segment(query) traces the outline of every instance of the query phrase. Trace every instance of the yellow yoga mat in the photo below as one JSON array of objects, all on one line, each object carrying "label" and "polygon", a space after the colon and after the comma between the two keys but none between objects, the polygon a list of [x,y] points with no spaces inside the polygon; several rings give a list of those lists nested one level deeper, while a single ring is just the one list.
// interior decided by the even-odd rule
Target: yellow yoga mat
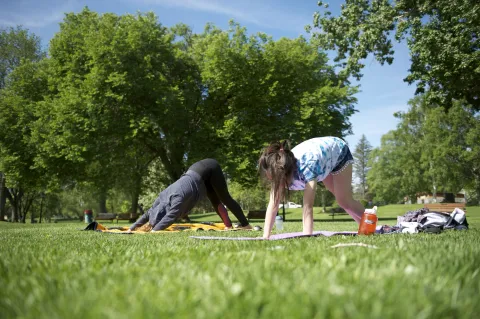
[{"label": "yellow yoga mat", "polygon": [[173,224],[164,230],[155,232],[150,232],[148,227],[140,227],[133,231],[129,231],[129,227],[107,227],[103,225],[98,223],[94,224],[92,223],[84,230],[92,230],[109,233],[122,233],[145,234],[151,234],[164,233],[186,231],[225,231],[225,225],[222,223],[189,223]]}]

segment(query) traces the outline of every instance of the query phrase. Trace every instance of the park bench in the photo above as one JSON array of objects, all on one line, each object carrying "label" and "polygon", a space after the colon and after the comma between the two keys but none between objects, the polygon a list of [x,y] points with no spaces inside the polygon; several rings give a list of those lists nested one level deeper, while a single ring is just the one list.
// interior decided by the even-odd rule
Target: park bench
[{"label": "park bench", "polygon": [[[265,219],[266,215],[266,210],[249,210],[247,216],[247,220],[264,219]],[[283,219],[286,220],[285,217],[284,213],[283,215]]]},{"label": "park bench", "polygon": [[123,213],[119,213],[121,214],[118,214],[116,219],[117,221],[117,225],[119,220],[126,220],[132,223],[136,221],[139,216],[138,214]]},{"label": "park bench", "polygon": [[466,204],[464,203],[432,203],[428,204],[424,204],[424,208],[426,208],[430,210],[430,211],[451,213],[455,208],[459,208],[466,212]]},{"label": "park bench", "polygon": [[112,221],[112,223],[115,218],[116,220],[117,215],[113,213],[99,213],[95,218],[96,221]]},{"label": "park bench", "polygon": [[122,213],[118,214],[112,213],[99,213],[95,219],[97,221],[116,221],[118,225],[118,221],[122,220],[126,220],[130,222],[135,222],[139,215],[138,214]]},{"label": "park bench", "polygon": [[77,221],[82,219],[78,217],[60,216],[54,216],[52,219],[53,222],[56,223],[64,221],[68,222],[69,221]]}]

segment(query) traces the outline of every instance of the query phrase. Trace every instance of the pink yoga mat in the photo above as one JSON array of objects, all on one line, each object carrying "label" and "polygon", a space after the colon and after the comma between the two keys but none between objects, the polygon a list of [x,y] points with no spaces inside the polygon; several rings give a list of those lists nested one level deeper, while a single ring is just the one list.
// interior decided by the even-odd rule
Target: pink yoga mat
[{"label": "pink yoga mat", "polygon": [[[312,235],[305,235],[301,232],[287,233],[277,234],[270,236],[269,240],[279,240],[296,238],[305,237],[309,237],[324,236],[328,237],[336,235],[348,235],[353,236],[357,235],[357,232],[351,231],[342,231],[338,232],[328,231],[314,231]],[[190,238],[212,240],[265,240],[261,237],[231,237],[209,236],[190,236]]]}]

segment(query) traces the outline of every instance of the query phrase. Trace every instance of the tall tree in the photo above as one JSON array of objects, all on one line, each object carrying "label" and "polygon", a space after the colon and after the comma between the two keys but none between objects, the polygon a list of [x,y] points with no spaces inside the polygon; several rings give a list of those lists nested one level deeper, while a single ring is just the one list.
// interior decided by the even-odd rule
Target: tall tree
[{"label": "tall tree", "polygon": [[38,192],[49,180],[41,169],[35,168],[35,161],[37,154],[37,145],[32,139],[32,129],[37,117],[37,103],[43,100],[48,90],[48,76],[46,71],[48,67],[48,61],[32,62],[25,59],[22,64],[14,69],[8,76],[7,86],[3,89],[0,98],[0,169],[4,174],[6,178],[4,193],[9,200],[13,208],[12,221],[24,220],[27,211]]},{"label": "tall tree", "polygon": [[[44,55],[44,54],[41,48],[40,38],[18,25],[16,28],[0,28],[0,97],[3,94],[1,90],[4,88],[7,82],[8,76],[15,68],[21,64],[22,60],[35,61],[39,61]],[[0,170],[0,220],[3,220],[5,212],[5,206],[7,193],[5,173]]]},{"label": "tall tree", "polygon": [[372,168],[368,175],[368,183],[380,199],[392,202],[400,201],[405,194],[410,198],[415,198],[415,193],[422,192],[457,192],[466,187],[474,189],[478,192],[479,176],[478,152],[479,130],[479,114],[469,105],[457,100],[448,110],[437,105],[429,105],[425,96],[418,96],[409,101],[410,108],[407,112],[396,114],[400,121],[396,129],[383,136],[381,146],[372,152]]},{"label": "tall tree", "polygon": [[369,188],[376,194],[376,199],[394,203],[403,202],[405,195],[410,199],[415,199],[418,192],[431,191],[433,185],[429,177],[428,172],[431,167],[428,163],[428,157],[422,157],[423,151],[423,144],[425,113],[425,106],[424,100],[419,97],[409,101],[410,108],[408,112],[395,114],[401,120],[396,129],[381,137],[381,146],[372,152],[372,158],[371,169],[368,174],[368,180]]},{"label": "tall tree", "polygon": [[354,170],[354,175],[358,180],[360,184],[360,190],[364,200],[368,189],[367,178],[368,171],[370,170],[369,160],[372,149],[371,145],[364,134],[363,134],[355,148],[354,154],[355,161],[353,166]]},{"label": "tall tree", "polygon": [[[464,100],[476,110],[480,110],[480,33],[480,3],[476,0],[447,0],[425,1],[396,0],[392,1],[382,0],[347,0],[341,6],[341,15],[334,18],[329,10],[315,13],[313,26],[320,30],[314,34],[321,48],[338,51],[335,59],[343,69],[342,74],[346,77],[350,75],[361,78],[361,70],[364,66],[362,60],[372,53],[381,64],[393,62],[392,38],[391,33],[395,32],[395,40],[400,41],[406,38],[412,61],[410,73],[404,81],[417,85],[416,94],[430,92],[426,97],[429,102],[442,105],[447,108],[452,106],[452,100]],[[328,7],[322,0],[317,3]]]},{"label": "tall tree", "polygon": [[206,91],[206,109],[213,107],[212,113],[216,115],[209,120],[214,131],[206,134],[214,137],[216,149],[211,151],[225,164],[226,170],[232,178],[244,184],[254,185],[256,181],[255,169],[261,146],[273,140],[289,138],[294,145],[307,138],[324,135],[344,136],[350,132],[349,118],[355,111],[354,107],[356,88],[345,84],[328,63],[327,55],[302,37],[295,39],[282,38],[276,41],[263,34],[248,36],[244,27],[232,22],[229,30],[223,31],[210,27],[195,42],[195,47],[198,51],[196,58],[199,64]]},{"label": "tall tree", "polygon": [[101,210],[105,210],[105,197],[109,189],[116,186],[126,189],[128,185],[134,187],[131,192],[138,193],[139,179],[147,170],[149,163],[158,156],[170,165],[164,165],[172,178],[178,178],[182,173],[183,152],[168,147],[168,142],[176,148],[176,141],[170,138],[170,131],[161,129],[167,126],[175,128],[175,123],[182,128],[189,124],[181,122],[183,110],[174,105],[179,98],[173,89],[180,83],[171,81],[170,72],[180,72],[181,66],[177,67],[172,49],[172,38],[152,14],[124,15],[105,14],[101,16],[85,8],[80,14],[67,14],[61,25],[61,30],[51,41],[50,52],[54,82],[58,92],[53,98],[42,104],[41,117],[36,126],[38,142],[43,155],[40,162],[45,168],[62,172],[65,178],[73,177],[76,181],[89,181],[99,198]]},{"label": "tall tree", "polygon": [[[327,55],[303,38],[274,40],[263,34],[248,36],[245,29],[233,22],[225,32],[208,24],[203,33],[195,34],[184,24],[168,29],[163,27],[152,13],[132,15],[99,14],[85,9],[78,14],[68,13],[50,44],[49,58],[39,63],[29,63],[12,81],[1,111],[10,116],[0,124],[15,129],[20,134],[8,136],[13,141],[23,138],[22,143],[10,143],[4,154],[19,160],[15,147],[29,155],[21,158],[36,174],[40,172],[47,176],[50,187],[68,184],[89,184],[105,208],[105,197],[113,187],[130,194],[134,211],[151,165],[161,163],[162,174],[157,175],[171,182],[179,178],[189,164],[199,159],[214,156],[219,159],[230,177],[244,184],[256,184],[256,161],[262,145],[272,139],[289,138],[295,143],[310,137],[328,134],[342,136],[350,131],[349,117],[354,113],[356,88],[343,81],[328,64]],[[33,85],[36,80],[42,82],[37,86]]]},{"label": "tall tree", "polygon": [[479,169],[480,169],[478,140],[480,142],[480,116],[478,112],[475,112],[471,106],[460,101],[456,101],[448,110],[438,107],[428,110],[424,125],[424,142],[423,155],[428,159],[431,166],[429,174],[444,191],[453,192],[457,192],[464,188],[469,188],[475,190],[478,196],[480,194],[478,186],[480,181]]},{"label": "tall tree", "polygon": [[[77,171],[98,161],[99,172],[108,175],[125,176],[129,172],[145,172],[137,176],[132,175],[122,180],[133,181],[144,175],[149,164],[156,158],[160,158],[170,182],[178,178],[189,164],[201,158],[215,156],[220,160],[231,177],[244,182],[255,183],[255,164],[261,144],[276,138],[291,138],[295,141],[324,134],[344,135],[350,131],[349,117],[354,111],[356,89],[344,84],[328,64],[327,56],[302,38],[275,41],[264,35],[247,36],[245,29],[232,22],[229,30],[223,31],[208,24],[203,34],[194,34],[186,25],[179,25],[168,30],[160,25],[153,14],[145,14],[118,16],[111,14],[99,15],[86,9],[78,14],[68,14],[61,26],[61,31],[51,40],[50,53],[58,94],[43,104],[42,118],[38,126],[39,145],[47,155],[45,161],[56,162],[50,158],[67,159],[77,166]],[[46,163],[46,167],[59,167]]]}]

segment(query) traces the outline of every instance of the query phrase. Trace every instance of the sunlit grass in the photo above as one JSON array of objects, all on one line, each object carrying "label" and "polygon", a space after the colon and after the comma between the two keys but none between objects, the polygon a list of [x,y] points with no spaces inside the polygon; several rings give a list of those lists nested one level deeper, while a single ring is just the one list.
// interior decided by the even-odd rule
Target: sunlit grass
[{"label": "sunlit grass", "polygon": [[[239,318],[475,318],[480,312],[478,297],[480,290],[480,207],[468,207],[468,220],[472,228],[467,232],[446,231],[440,234],[405,234],[364,237],[322,237],[283,241],[202,241],[189,238],[190,232],[149,235],[120,235],[78,231],[86,225],[79,223],[35,224],[16,224],[0,223],[0,318]],[[356,224],[347,216],[336,216],[340,221],[331,222],[331,215],[315,212],[315,230],[356,230]],[[402,205],[380,206],[379,215],[383,224],[395,224],[396,215],[402,215],[412,207]],[[289,210],[284,232],[301,230],[302,222],[289,220],[301,219],[301,209]],[[363,243],[375,246],[379,249],[360,247],[331,248],[338,243]],[[195,220],[217,220],[215,215],[205,216],[193,216]],[[236,232],[220,234],[232,236],[261,234],[257,233]]]}]

